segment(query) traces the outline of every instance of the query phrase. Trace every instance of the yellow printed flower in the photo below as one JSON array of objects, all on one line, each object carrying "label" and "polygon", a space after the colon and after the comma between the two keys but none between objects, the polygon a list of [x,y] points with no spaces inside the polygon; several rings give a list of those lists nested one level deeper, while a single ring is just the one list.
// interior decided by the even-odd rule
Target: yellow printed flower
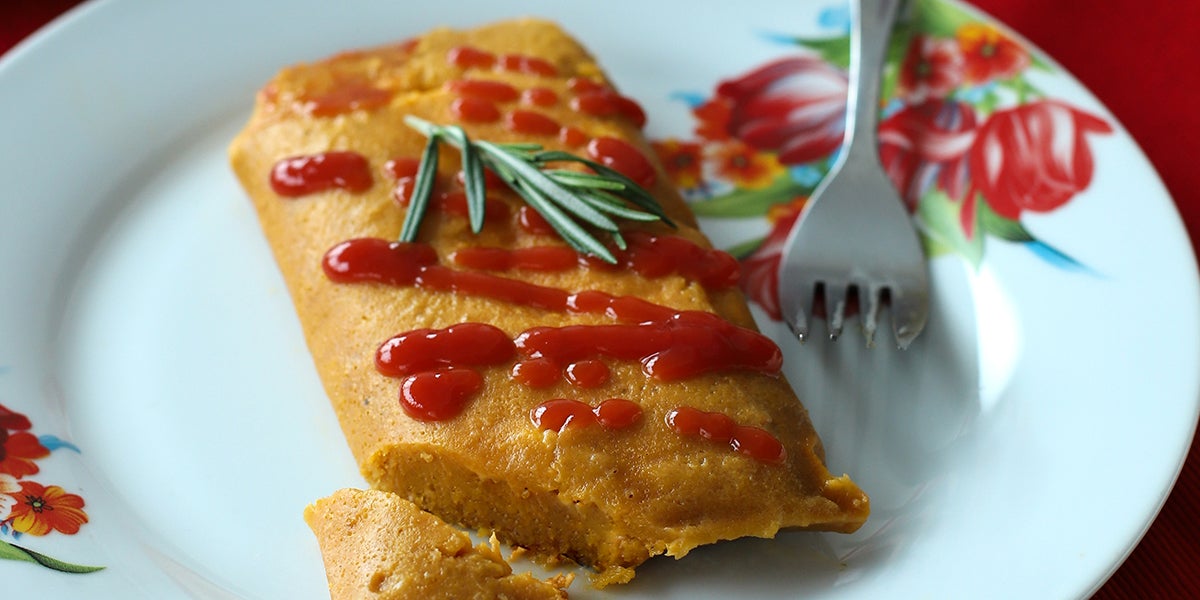
[{"label": "yellow printed flower", "polygon": [[672,138],[664,140],[652,142],[652,146],[666,170],[676,188],[685,189],[690,189],[698,187],[702,181],[702,160],[703,148],[701,144],[696,142],[689,142]]},{"label": "yellow printed flower", "polygon": [[757,151],[744,143],[733,141],[714,148],[715,169],[720,176],[741,188],[759,189],[769,185],[787,171],[773,153]]},{"label": "yellow printed flower", "polygon": [[1030,65],[1029,53],[1017,43],[1006,36],[994,27],[980,23],[971,23],[958,28],[956,35],[964,60],[964,78],[971,83],[982,83],[995,79],[1007,79],[1015,76]]},{"label": "yellow printed flower", "polygon": [[77,533],[82,525],[88,521],[88,517],[82,509],[84,505],[83,497],[68,493],[59,486],[44,486],[32,481],[20,481],[20,491],[13,494],[17,501],[11,508],[12,528],[16,531],[37,536],[44,536],[53,530],[69,535]]}]

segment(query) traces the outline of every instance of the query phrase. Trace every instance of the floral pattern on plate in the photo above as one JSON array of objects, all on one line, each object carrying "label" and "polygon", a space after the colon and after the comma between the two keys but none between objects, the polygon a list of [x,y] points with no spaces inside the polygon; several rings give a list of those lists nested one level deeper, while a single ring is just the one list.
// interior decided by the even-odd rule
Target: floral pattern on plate
[{"label": "floral pattern on plate", "polygon": [[[1094,168],[1089,136],[1114,130],[1104,119],[1045,95],[1031,80],[1031,71],[1054,71],[1028,49],[996,27],[943,0],[919,0],[911,18],[892,33],[882,90],[883,102],[879,141],[880,160],[914,217],[929,256],[957,255],[978,267],[989,239],[1023,244],[1042,258],[1063,269],[1086,270],[1084,265],[1033,235],[1021,220],[1026,213],[1049,213],[1064,206],[1090,185]],[[718,83],[711,94],[678,93],[695,117],[694,138],[658,140],[652,145],[698,216],[714,218],[766,218],[768,234],[727,248],[743,261],[743,288],[774,319],[779,319],[777,272],[782,245],[809,197],[836,159],[844,133],[849,54],[848,16],[842,7],[822,12],[819,24],[839,34],[817,39],[770,34],[771,41],[787,44],[796,51]]]},{"label": "floral pattern on plate", "polygon": [[34,563],[53,570],[72,573],[90,573],[104,568],[68,563],[35,551],[17,543],[22,536],[45,536],[52,533],[75,536],[88,521],[83,498],[57,485],[46,485],[29,478],[42,472],[37,462],[47,457],[55,450],[66,448],[78,452],[75,446],[53,435],[35,436],[30,430],[34,427],[29,418],[0,404],[0,559],[15,560]]}]

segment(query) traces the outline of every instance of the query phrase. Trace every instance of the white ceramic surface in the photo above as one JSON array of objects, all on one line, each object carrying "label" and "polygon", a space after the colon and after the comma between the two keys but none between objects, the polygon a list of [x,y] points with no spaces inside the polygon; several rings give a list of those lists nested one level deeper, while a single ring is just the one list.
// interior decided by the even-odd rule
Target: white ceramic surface
[{"label": "white ceramic surface", "polygon": [[[362,484],[318,383],[285,290],[246,200],[226,166],[224,147],[248,116],[254,92],[280,66],[346,49],[405,38],[439,24],[462,26],[529,13],[556,18],[594,50],[620,85],[648,108],[653,136],[686,135],[690,118],[671,93],[702,88],[781,53],[760,31],[814,31],[823,2],[764,2],[752,11],[737,3],[646,2],[450,1],[415,6],[379,1],[108,0],[86,4],[32,37],[0,62],[0,403],[28,415],[39,432],[69,440],[82,452],[57,451],[42,463],[44,478],[86,498],[89,521],[77,535],[23,536],[17,543],[66,561],[107,567],[96,574],[66,575],[23,562],[0,561],[0,588],[55,598],[326,598],[320,554],[300,515],[304,505],[340,486]],[[832,469],[851,473],[873,497],[874,515],[861,532],[848,536],[796,533],[706,547],[681,560],[651,560],[628,588],[606,595],[576,582],[572,598],[806,597],[811,598],[1064,598],[1085,596],[1115,569],[1154,517],[1178,471],[1193,433],[1200,393],[1200,296],[1192,250],[1168,194],[1134,143],[1119,129],[1093,143],[1098,169],[1092,186],[1065,209],[1027,223],[1094,270],[1086,274],[1057,270],[1016,245],[993,244],[977,272],[952,256],[933,260],[936,319],[908,353],[850,343],[795,346],[777,325],[766,323],[786,351],[789,372],[825,440]],[[1041,88],[1096,114],[1108,113],[1068,76],[1045,75]],[[717,243],[741,240],[756,222],[711,227]]]}]

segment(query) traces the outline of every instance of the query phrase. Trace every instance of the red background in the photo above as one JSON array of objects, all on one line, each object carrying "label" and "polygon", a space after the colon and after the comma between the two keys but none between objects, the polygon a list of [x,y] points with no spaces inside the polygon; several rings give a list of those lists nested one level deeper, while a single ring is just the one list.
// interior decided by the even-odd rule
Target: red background
[{"label": "red background", "polygon": [[[1053,57],[1097,95],[1140,144],[1165,181],[1194,240],[1200,239],[1200,128],[1200,112],[1193,108],[1200,85],[1200,51],[1194,43],[1200,18],[1200,1],[1160,3],[1134,0],[973,0],[975,4],[1015,29]],[[1194,444],[1179,480],[1160,515],[1136,550],[1094,598],[1179,598],[1200,596],[1200,524],[1195,513],[1200,501],[1200,457]],[[78,1],[74,0],[3,0],[0,4],[0,54]]]}]

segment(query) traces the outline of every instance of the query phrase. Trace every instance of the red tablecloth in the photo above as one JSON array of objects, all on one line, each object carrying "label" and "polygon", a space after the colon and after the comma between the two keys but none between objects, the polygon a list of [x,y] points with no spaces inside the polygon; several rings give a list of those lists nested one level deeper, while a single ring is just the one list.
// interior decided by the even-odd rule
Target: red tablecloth
[{"label": "red tablecloth", "polygon": [[[975,4],[1024,35],[1067,68],[1105,103],[1145,150],[1173,195],[1193,240],[1200,239],[1200,169],[1194,165],[1200,153],[1200,110],[1194,109],[1195,96],[1200,90],[1200,52],[1195,45],[1196,24],[1200,22],[1200,2],[1148,3],[1137,0],[1053,0],[974,0]],[[1181,476],[1160,515],[1141,543],[1095,598],[1180,598],[1200,595],[1200,533],[1200,453],[1194,444]],[[0,54],[72,5],[79,0],[3,0],[0,4]]]}]

